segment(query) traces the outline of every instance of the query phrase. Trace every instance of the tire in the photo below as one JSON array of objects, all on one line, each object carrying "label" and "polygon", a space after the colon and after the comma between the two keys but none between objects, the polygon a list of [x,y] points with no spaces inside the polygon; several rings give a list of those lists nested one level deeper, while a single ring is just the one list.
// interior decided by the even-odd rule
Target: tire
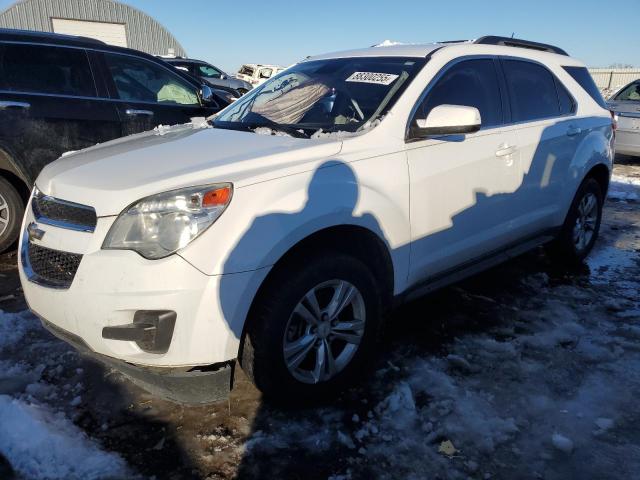
[{"label": "tire", "polygon": [[[604,197],[600,184],[593,178],[589,177],[582,182],[574,198],[560,233],[556,240],[550,244],[549,251],[556,259],[567,265],[576,266],[583,262],[592,249],[598,237],[602,216]],[[578,233],[582,231],[582,236]]]},{"label": "tire", "polygon": [[[357,383],[363,373],[367,360],[372,354],[378,339],[382,315],[381,294],[371,271],[359,260],[341,253],[324,252],[311,258],[306,257],[280,268],[272,275],[256,300],[249,318],[240,360],[241,367],[265,397],[280,404],[298,405],[333,398],[341,391]],[[338,291],[351,293],[340,298],[350,300],[343,309],[332,309],[330,301]],[[317,299],[317,315],[308,315],[314,310],[312,297]],[[348,322],[358,316],[364,316],[364,322]],[[323,358],[324,364],[318,370],[318,357]],[[333,310],[340,312],[332,322]],[[325,353],[331,351],[332,363]]]},{"label": "tire", "polygon": [[18,238],[21,224],[24,214],[24,204],[17,190],[5,179],[0,176],[0,253],[4,252],[15,243]]}]

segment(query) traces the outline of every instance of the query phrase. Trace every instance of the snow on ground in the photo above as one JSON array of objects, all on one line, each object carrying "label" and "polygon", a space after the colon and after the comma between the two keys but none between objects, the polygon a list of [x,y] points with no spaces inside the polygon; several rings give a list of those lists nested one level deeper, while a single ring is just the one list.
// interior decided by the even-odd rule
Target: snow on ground
[{"label": "snow on ground", "polygon": [[[29,348],[29,342],[34,340],[41,329],[39,321],[29,312],[5,313],[0,310],[0,453],[9,463],[16,474],[25,479],[74,480],[130,478],[131,474],[122,459],[116,454],[105,452],[81,430],[63,412],[54,410],[48,403],[64,395],[73,396],[72,404],[82,386],[55,385],[43,379],[44,370],[49,370],[51,377],[55,380],[58,341],[49,341],[53,355],[40,358],[33,363],[12,361],[5,355],[15,348]],[[68,350],[62,345],[62,356],[68,356]],[[47,345],[40,344],[38,350],[47,351]]]},{"label": "snow on ground", "polygon": [[640,200],[640,177],[635,177],[619,175],[614,174],[611,179],[610,188],[608,195],[609,198],[621,200],[632,200],[636,201]]}]

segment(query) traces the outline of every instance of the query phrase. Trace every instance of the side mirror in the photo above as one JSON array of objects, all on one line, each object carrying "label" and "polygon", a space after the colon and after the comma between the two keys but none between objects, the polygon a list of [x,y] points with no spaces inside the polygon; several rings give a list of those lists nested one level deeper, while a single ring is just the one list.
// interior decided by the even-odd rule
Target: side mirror
[{"label": "side mirror", "polygon": [[481,118],[480,113],[476,107],[444,104],[436,107],[431,110],[425,119],[416,119],[416,124],[413,129],[416,136],[421,137],[436,135],[463,134],[477,132],[481,126]]},{"label": "side mirror", "polygon": [[205,84],[201,85],[200,94],[201,99],[204,104],[209,104],[215,102],[215,99],[214,94],[212,89],[209,85]]},{"label": "side mirror", "polygon": [[216,97],[212,88],[208,84],[203,84],[199,92],[200,99],[203,106],[218,108],[219,106],[218,102],[216,101]]},{"label": "side mirror", "polygon": [[219,78],[222,80],[223,80],[227,79],[227,75],[223,74],[222,75],[221,73]]}]

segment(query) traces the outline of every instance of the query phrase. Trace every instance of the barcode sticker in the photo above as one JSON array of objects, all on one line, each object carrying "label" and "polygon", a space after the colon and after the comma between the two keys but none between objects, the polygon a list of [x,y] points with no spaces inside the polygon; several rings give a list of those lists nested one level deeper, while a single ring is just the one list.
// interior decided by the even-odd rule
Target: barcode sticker
[{"label": "barcode sticker", "polygon": [[399,75],[385,73],[365,72],[355,72],[345,80],[348,82],[369,83],[374,84],[384,85],[388,85],[398,78]]}]

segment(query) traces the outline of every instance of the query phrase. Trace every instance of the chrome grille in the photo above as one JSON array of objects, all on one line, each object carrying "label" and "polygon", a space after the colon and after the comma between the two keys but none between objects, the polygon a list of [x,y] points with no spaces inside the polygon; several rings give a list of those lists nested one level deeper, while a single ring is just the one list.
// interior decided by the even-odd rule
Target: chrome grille
[{"label": "chrome grille", "polygon": [[[23,263],[26,272],[30,280],[41,285],[56,288],[70,288],[83,255],[55,250],[40,246],[27,241],[27,251],[23,253]],[[28,259],[28,263],[24,261]]]},{"label": "chrome grille", "polygon": [[36,189],[32,201],[32,210],[36,220],[41,223],[74,230],[89,232],[94,232],[97,221],[96,210],[92,207],[74,203],[54,198],[43,194]]}]

